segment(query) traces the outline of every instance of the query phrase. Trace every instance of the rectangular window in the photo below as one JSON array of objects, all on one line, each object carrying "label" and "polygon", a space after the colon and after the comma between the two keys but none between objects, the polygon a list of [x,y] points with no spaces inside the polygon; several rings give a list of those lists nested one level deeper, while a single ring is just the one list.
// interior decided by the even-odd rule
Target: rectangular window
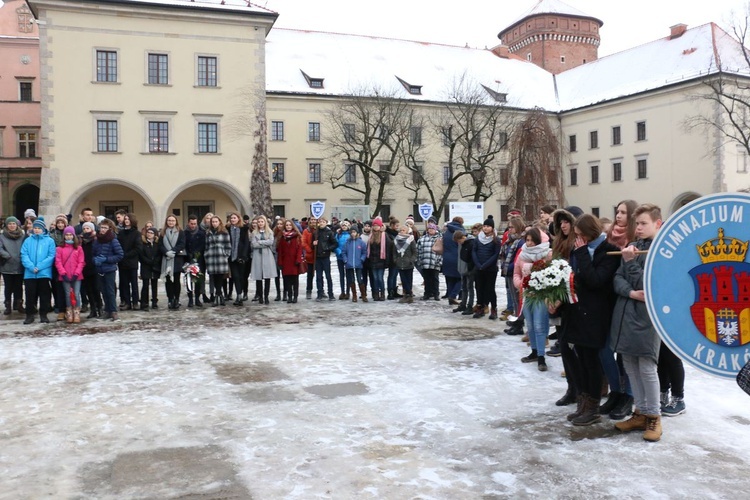
[{"label": "rectangular window", "polygon": [[285,205],[274,205],[272,206],[273,212],[273,216],[274,218],[278,216],[278,217],[285,218]]},{"label": "rectangular window", "polygon": [[621,143],[621,127],[619,126],[615,126],[613,127],[612,128],[612,145],[620,145]]},{"label": "rectangular window", "polygon": [[321,176],[321,163],[308,163],[308,183],[322,183]]},{"label": "rectangular window", "polygon": [[355,141],[356,129],[355,124],[345,123],[344,125],[343,123],[344,138],[347,143],[352,143]]},{"label": "rectangular window", "polygon": [[218,123],[198,123],[198,153],[218,153]]},{"label": "rectangular window", "polygon": [[443,146],[450,146],[452,143],[452,128],[450,127],[441,127],[441,132],[442,142]]},{"label": "rectangular window", "polygon": [[271,141],[284,141],[284,122],[280,121],[271,121]]},{"label": "rectangular window", "polygon": [[412,183],[416,185],[420,185],[423,181],[423,163],[415,163],[411,169],[412,175]]},{"label": "rectangular window", "polygon": [[641,159],[637,160],[637,178],[640,179],[646,179],[647,177],[647,160],[645,159]]},{"label": "rectangular window", "polygon": [[599,165],[592,165],[590,166],[591,178],[591,183],[594,184],[598,184],[599,182]]},{"label": "rectangular window", "polygon": [[509,169],[507,168],[501,168],[500,167],[499,172],[500,185],[504,186],[508,186],[509,184]]},{"label": "rectangular window", "polygon": [[592,149],[597,149],[598,147],[598,131],[591,131],[590,134],[590,144],[589,148]]},{"label": "rectangular window", "polygon": [[169,152],[169,123],[160,121],[148,121],[148,130],[149,152],[152,153],[164,153]]},{"label": "rectangular window", "polygon": [[117,63],[118,63],[116,51],[106,50],[96,50],[96,82],[108,82],[110,83],[117,82],[117,70],[118,72]]},{"label": "rectangular window", "polygon": [[211,56],[198,56],[198,78],[197,85],[205,87],[217,87],[217,71],[218,61],[217,57]]},{"label": "rectangular window", "polygon": [[156,85],[164,85],[168,84],[168,54],[160,54],[148,53],[148,83]]},{"label": "rectangular window", "polygon": [[637,141],[645,141],[646,139],[646,125],[645,121],[640,121],[642,122],[637,122]]},{"label": "rectangular window", "polygon": [[381,179],[384,184],[390,183],[390,163],[388,162],[379,162],[379,169],[381,173]]},{"label": "rectangular window", "polygon": [[37,153],[36,149],[38,135],[36,131],[20,131],[18,134],[18,156],[22,158],[37,158]]},{"label": "rectangular window", "polygon": [[320,123],[316,122],[309,122],[308,127],[308,141],[315,142],[320,142]]},{"label": "rectangular window", "polygon": [[413,146],[421,146],[422,142],[422,127],[410,127],[410,141]]},{"label": "rectangular window", "polygon": [[598,218],[600,215],[600,211],[599,207],[591,207],[591,214]]},{"label": "rectangular window", "polygon": [[501,204],[500,206],[501,210],[501,214],[500,216],[501,220],[505,221],[507,220],[510,209],[509,205],[505,204]]},{"label": "rectangular window", "polygon": [[577,168],[572,168],[569,170],[570,178],[570,186],[576,186],[577,184]]},{"label": "rectangular window", "polygon": [[272,162],[272,183],[285,183],[285,163],[281,162]]},{"label": "rectangular window", "polygon": [[503,131],[502,131],[498,133],[498,143],[499,149],[504,149],[507,147],[508,141],[508,136],[507,132]]},{"label": "rectangular window", "polygon": [[448,164],[443,164],[442,170],[443,174],[443,182],[442,180],[443,185],[449,185],[453,176],[453,171],[452,167]]},{"label": "rectangular window", "polygon": [[357,169],[355,164],[345,164],[345,183],[351,183],[353,184],[357,182]]},{"label": "rectangular window", "polygon": [[576,135],[570,135],[569,138],[569,151],[572,152],[576,152],[577,150],[577,139]]},{"label": "rectangular window", "polygon": [[118,122],[115,120],[97,120],[97,152],[118,152]]},{"label": "rectangular window", "polygon": [[32,91],[32,82],[27,82],[23,81],[19,83],[19,101],[24,102],[30,102],[33,100]]},{"label": "rectangular window", "polygon": [[387,126],[381,125],[377,127],[377,130],[378,138],[383,142],[387,141],[390,134],[390,131]]},{"label": "rectangular window", "polygon": [[615,162],[612,164],[613,168],[613,181],[622,181],[622,166],[621,162]]}]

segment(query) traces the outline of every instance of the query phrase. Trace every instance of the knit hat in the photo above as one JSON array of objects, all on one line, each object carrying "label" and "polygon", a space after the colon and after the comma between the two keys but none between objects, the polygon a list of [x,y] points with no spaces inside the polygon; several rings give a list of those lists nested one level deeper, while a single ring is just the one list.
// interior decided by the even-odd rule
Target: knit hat
[{"label": "knit hat", "polygon": [[55,219],[55,224],[60,220],[62,220],[67,226],[68,220],[67,215],[65,214],[58,214]]},{"label": "knit hat", "polygon": [[516,208],[513,208],[509,210],[508,215],[521,215],[521,211],[520,210]]},{"label": "knit hat", "polygon": [[363,223],[363,226],[368,226],[372,227],[373,223],[371,220],[368,220]]},{"label": "knit hat", "polygon": [[383,222],[381,217],[379,216],[372,220],[372,227],[377,226],[382,228],[383,226]]},{"label": "knit hat", "polygon": [[39,216],[33,223],[33,228],[40,228],[45,231],[46,231],[46,224],[43,218]]},{"label": "knit hat", "polygon": [[100,215],[96,217],[96,223],[97,225],[101,224],[101,223],[105,218],[105,216],[101,215]]},{"label": "knit hat", "polygon": [[342,229],[345,227],[349,227],[352,225],[347,221],[345,220],[341,222],[340,225]]},{"label": "knit hat", "polygon": [[428,229],[432,229],[437,231],[438,229],[437,225],[433,223],[429,223],[431,224],[428,224]]},{"label": "knit hat", "polygon": [[483,225],[485,226],[489,226],[493,228],[495,227],[495,225],[494,220],[492,215],[489,215],[487,219],[484,221]]},{"label": "knit hat", "polygon": [[353,231],[357,233],[358,234],[360,233],[359,226],[358,228],[357,224],[352,224],[349,230],[351,232]]},{"label": "knit hat", "polygon": [[91,231],[95,231],[96,227],[95,226],[92,222],[86,222],[82,224],[82,229],[84,229],[88,227]]},{"label": "knit hat", "polygon": [[29,208],[24,213],[24,218],[35,217],[36,217],[36,213],[33,209]]},{"label": "knit hat", "polygon": [[63,236],[67,234],[71,234],[75,236],[75,229],[71,226],[66,226],[63,231]]},{"label": "knit hat", "polygon": [[10,216],[6,218],[5,223],[6,225],[10,223],[14,223],[18,224],[19,222],[17,218],[13,216]]},{"label": "knit hat", "polygon": [[146,232],[152,232],[156,235],[158,235],[158,231],[156,227],[150,227],[146,229]]},{"label": "knit hat", "polygon": [[414,222],[414,218],[411,214],[406,217],[405,222],[407,224],[413,224]]}]

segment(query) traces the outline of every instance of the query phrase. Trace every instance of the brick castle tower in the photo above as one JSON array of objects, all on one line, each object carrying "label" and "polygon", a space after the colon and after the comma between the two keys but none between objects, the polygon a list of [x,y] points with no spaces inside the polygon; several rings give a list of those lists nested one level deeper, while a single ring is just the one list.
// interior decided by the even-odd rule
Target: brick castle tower
[{"label": "brick castle tower", "polygon": [[528,60],[554,74],[558,74],[566,70],[597,59],[600,40],[599,31],[603,24],[601,20],[588,15],[558,0],[538,0],[534,7],[505,29],[498,34],[503,46],[507,46],[510,53]]}]

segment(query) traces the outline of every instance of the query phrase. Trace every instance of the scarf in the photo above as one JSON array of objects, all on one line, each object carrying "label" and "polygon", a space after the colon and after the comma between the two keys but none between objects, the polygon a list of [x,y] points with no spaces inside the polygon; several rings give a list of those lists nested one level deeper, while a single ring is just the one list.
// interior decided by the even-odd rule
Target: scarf
[{"label": "scarf", "polygon": [[400,256],[403,257],[406,251],[409,247],[411,243],[415,239],[410,235],[399,235],[395,238],[394,243],[397,251]]},{"label": "scarf", "polygon": [[550,249],[549,242],[543,242],[539,244],[532,247],[527,247],[525,243],[521,249],[520,259],[526,262],[530,262],[532,263],[536,261],[545,259],[548,254]]},{"label": "scarf", "polygon": [[291,240],[296,236],[296,232],[292,230],[288,231],[284,231],[283,233],[283,237],[287,240]]},{"label": "scarf", "polygon": [[606,240],[606,234],[602,233],[599,237],[592,241],[588,243],[587,247],[590,257],[593,258],[594,252],[597,247]]},{"label": "scarf", "polygon": [[240,231],[239,227],[235,226],[230,227],[231,251],[230,260],[233,261],[237,260],[240,235]]},{"label": "scarf", "polygon": [[101,244],[105,244],[110,242],[115,239],[115,235],[113,231],[109,229],[105,234],[97,233],[97,241]]},{"label": "scarf", "polygon": [[[164,232],[163,243],[167,251],[173,250],[177,242],[179,235],[179,231],[175,228],[166,228]],[[174,257],[168,257],[165,253],[162,263],[162,275],[171,279],[174,274]]]},{"label": "scarf", "polygon": [[18,225],[15,231],[11,231],[6,228],[4,232],[5,235],[10,239],[15,240],[20,238],[24,233],[24,231]]},{"label": "scarf", "polygon": [[617,224],[613,224],[610,233],[607,238],[609,242],[616,246],[620,249],[623,249],[627,244],[629,242],[627,238],[627,227],[619,226]]},{"label": "scarf", "polygon": [[485,245],[495,241],[495,237],[494,232],[491,236],[487,236],[483,231],[479,233],[478,239],[481,244]]},{"label": "scarf", "polygon": [[[385,232],[381,232],[381,236],[379,244],[380,248],[379,257],[382,261],[386,259],[386,236]],[[368,239],[367,248],[367,256],[369,257],[371,254],[371,249],[372,237]]]}]

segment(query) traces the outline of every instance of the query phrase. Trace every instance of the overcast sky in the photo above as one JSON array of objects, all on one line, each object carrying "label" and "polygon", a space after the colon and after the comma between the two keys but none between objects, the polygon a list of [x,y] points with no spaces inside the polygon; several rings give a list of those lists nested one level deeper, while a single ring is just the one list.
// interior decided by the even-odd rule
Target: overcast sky
[{"label": "overcast sky", "polygon": [[[369,35],[442,43],[483,48],[498,45],[497,34],[531,8],[537,0],[457,0],[382,0],[374,1],[340,0],[252,0],[257,4],[278,12],[277,27]],[[680,23],[693,27],[713,21],[722,26],[729,26],[733,12],[744,15],[745,0],[630,0],[626,2],[616,2],[609,0],[567,0],[567,4],[603,21],[599,55],[603,56],[669,35],[669,26]]]}]

